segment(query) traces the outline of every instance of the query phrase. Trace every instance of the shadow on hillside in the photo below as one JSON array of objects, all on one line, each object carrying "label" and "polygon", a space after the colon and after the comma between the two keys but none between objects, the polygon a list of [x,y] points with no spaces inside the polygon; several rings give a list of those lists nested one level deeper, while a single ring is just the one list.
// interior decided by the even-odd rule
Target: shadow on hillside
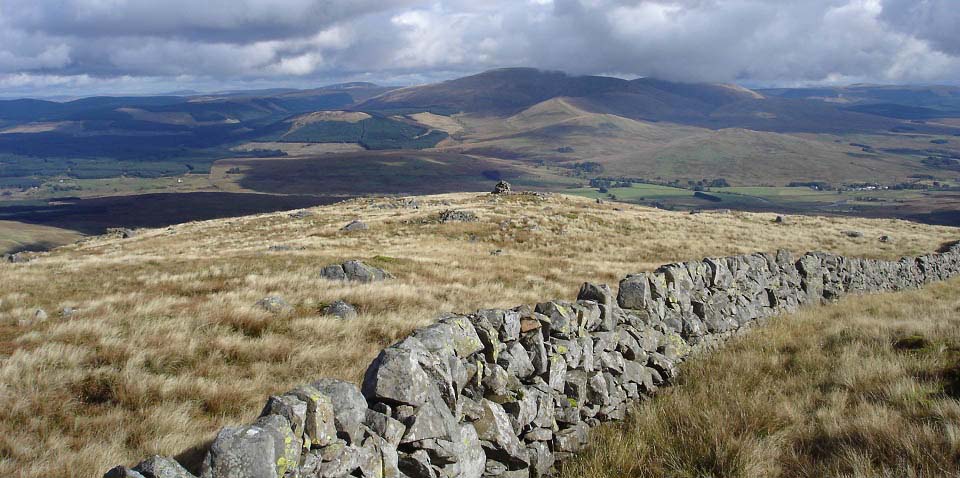
[{"label": "shadow on hillside", "polygon": [[0,219],[55,227],[73,230],[86,234],[95,235],[104,233],[107,228],[118,227],[134,228],[145,227],[156,228],[192,221],[232,217],[317,206],[337,202],[339,198],[320,197],[304,195],[295,196],[248,193],[217,193],[198,192],[134,195],[84,199],[64,198],[42,205],[16,205],[0,207]]},{"label": "shadow on hillside", "polygon": [[60,244],[48,241],[38,241],[30,243],[23,244],[13,247],[5,251],[0,250],[4,254],[15,254],[23,252],[43,252],[59,246]]}]

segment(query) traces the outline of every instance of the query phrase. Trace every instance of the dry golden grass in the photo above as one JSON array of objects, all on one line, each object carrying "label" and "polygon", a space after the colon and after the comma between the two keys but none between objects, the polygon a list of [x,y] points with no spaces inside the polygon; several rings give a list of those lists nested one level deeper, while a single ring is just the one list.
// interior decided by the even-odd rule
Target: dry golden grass
[{"label": "dry golden grass", "polygon": [[565,464],[561,477],[927,477],[960,476],[960,286],[960,278],[919,291],[849,298],[837,305],[807,310],[753,331],[725,347],[722,352],[691,360],[683,366],[679,384],[639,407],[626,422],[596,430],[589,450]]},{"label": "dry golden grass", "polygon": [[[150,454],[177,455],[191,463],[198,448],[222,426],[252,420],[267,396],[318,376],[357,380],[379,349],[445,311],[466,311],[572,297],[583,280],[615,284],[623,275],[673,261],[784,248],[798,252],[817,249],[852,255],[890,258],[927,252],[958,236],[957,230],[889,220],[793,217],[784,225],[773,224],[773,215],[740,213],[690,215],[560,196],[544,198],[528,195],[453,194],[418,198],[420,208],[396,207],[401,200],[358,200],[312,210],[314,216],[296,219],[282,213],[187,224],[143,232],[130,240],[100,238],[56,250],[28,264],[0,264],[0,403],[0,477],[95,476],[117,463],[132,463]],[[390,270],[397,278],[387,283],[363,285],[334,283],[317,279],[321,266],[357,257]],[[362,315],[350,323],[320,316],[320,306],[338,298],[357,304]],[[253,306],[257,299],[279,294],[296,307],[289,316],[273,316]],[[448,208],[469,209],[481,218],[477,223],[437,224],[437,213]],[[371,226],[366,232],[342,233],[338,229],[358,217]],[[29,323],[37,307],[51,314],[46,322]],[[65,306],[81,310],[74,318],[62,319],[56,313]],[[862,238],[848,238],[842,230],[862,230]],[[893,243],[879,243],[880,235],[892,235]],[[289,246],[292,250],[270,251],[269,246]]]}]

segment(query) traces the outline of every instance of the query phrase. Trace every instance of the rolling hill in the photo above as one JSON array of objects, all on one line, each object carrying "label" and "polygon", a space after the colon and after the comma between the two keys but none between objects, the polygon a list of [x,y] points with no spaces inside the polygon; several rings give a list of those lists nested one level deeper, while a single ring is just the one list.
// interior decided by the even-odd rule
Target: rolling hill
[{"label": "rolling hill", "polygon": [[[662,263],[783,248],[792,251],[821,250],[848,255],[890,258],[932,251],[956,237],[956,229],[889,220],[798,216],[783,224],[774,223],[774,214],[722,213],[694,215],[559,195],[462,193],[420,197],[363,199],[311,209],[191,223],[140,231],[131,238],[98,237],[44,254],[32,254],[30,263],[0,264],[0,348],[1,398],[7,406],[0,408],[0,477],[98,476],[116,463],[131,463],[153,453],[176,457],[193,466],[218,427],[250,421],[261,409],[264,398],[302,383],[304,377],[333,377],[359,381],[364,367],[381,348],[445,312],[507,306],[573,296],[583,281],[613,284],[629,272],[647,271]],[[355,258],[389,270],[396,279],[378,285],[327,282],[317,276],[324,265]],[[358,306],[359,318],[348,322],[321,314],[323,306],[341,298]],[[258,299],[278,295],[292,306],[290,314],[276,315],[255,306]],[[475,213],[477,222],[439,222],[439,214],[449,209]],[[359,218],[370,228],[348,233],[340,229]],[[787,349],[772,349],[769,357],[785,357]],[[766,359],[743,360],[751,370]],[[47,320],[36,319],[38,308],[48,312]],[[863,237],[849,237],[848,230],[862,231]],[[881,235],[893,236],[896,241],[879,242]]]},{"label": "rolling hill", "polygon": [[[132,194],[212,192],[259,193],[266,203],[283,203],[283,194],[307,194],[319,203],[365,194],[428,193],[485,189],[500,176],[540,190],[583,189],[593,182],[623,179],[684,187],[715,182],[739,187],[762,186],[780,187],[798,183],[828,183],[842,188],[868,184],[936,192],[889,198],[894,208],[871,208],[901,217],[937,217],[936,222],[954,222],[953,199],[946,201],[938,191],[960,188],[960,118],[949,117],[957,88],[854,86],[834,89],[752,90],[735,85],[669,82],[646,77],[632,80],[599,76],[575,76],[526,68],[499,69],[440,83],[400,88],[364,83],[346,83],[305,90],[283,89],[142,97],[95,97],[60,103],[35,100],[0,101],[0,202],[6,209],[44,211],[48,202],[78,196],[89,202],[100,196],[121,196],[125,208]],[[858,207],[839,207],[841,213],[861,211]],[[185,204],[194,204],[196,197],[179,196]],[[84,231],[96,231],[96,223],[87,223]],[[166,197],[165,203],[176,204],[179,197]],[[199,209],[223,212],[220,206]]]}]

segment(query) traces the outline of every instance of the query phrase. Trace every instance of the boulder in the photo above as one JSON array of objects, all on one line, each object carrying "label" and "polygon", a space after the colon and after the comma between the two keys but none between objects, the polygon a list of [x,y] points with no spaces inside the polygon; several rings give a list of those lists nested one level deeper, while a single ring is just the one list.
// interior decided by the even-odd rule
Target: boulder
[{"label": "boulder", "polygon": [[503,194],[508,193],[512,191],[512,187],[510,183],[504,180],[502,180],[497,183],[492,192],[492,194]]},{"label": "boulder", "polygon": [[295,438],[286,419],[276,415],[260,418],[254,425],[236,428],[225,428],[220,431],[211,446],[202,464],[200,478],[281,478],[289,471],[295,471],[299,458],[300,444]]},{"label": "boulder", "polygon": [[322,278],[333,281],[346,281],[347,277],[344,270],[342,265],[336,264],[324,267],[319,274]]},{"label": "boulder", "polygon": [[439,223],[462,222],[474,222],[478,220],[476,214],[470,211],[458,210],[445,210],[440,213],[438,219]]},{"label": "boulder", "polygon": [[335,264],[324,267],[321,271],[320,276],[325,279],[337,281],[350,281],[367,283],[380,281],[392,278],[390,274],[383,270],[366,264],[358,260],[351,260],[340,264]]},{"label": "boulder", "polygon": [[341,300],[337,300],[323,308],[322,313],[327,316],[332,316],[347,320],[351,320],[357,318],[358,314],[356,309],[353,305]]},{"label": "boulder", "polygon": [[443,401],[437,382],[421,367],[421,362],[428,363],[435,360],[416,338],[409,338],[402,343],[384,349],[366,370],[362,385],[362,394],[372,402],[381,401],[391,405],[407,405],[416,407],[433,400]]},{"label": "boulder", "polygon": [[255,305],[264,310],[273,314],[288,314],[293,312],[294,308],[280,296],[268,296],[256,302]]},{"label": "boulder", "polygon": [[145,478],[197,478],[184,468],[176,461],[171,458],[157,456],[153,456],[134,467],[133,471],[137,472]]},{"label": "boulder", "polygon": [[368,230],[369,228],[367,224],[359,220],[354,220],[349,223],[341,228],[341,231],[347,232],[351,232]]},{"label": "boulder", "polygon": [[43,309],[37,309],[34,314],[34,317],[33,317],[35,321],[40,322],[44,321],[48,319],[48,315],[46,311]]}]

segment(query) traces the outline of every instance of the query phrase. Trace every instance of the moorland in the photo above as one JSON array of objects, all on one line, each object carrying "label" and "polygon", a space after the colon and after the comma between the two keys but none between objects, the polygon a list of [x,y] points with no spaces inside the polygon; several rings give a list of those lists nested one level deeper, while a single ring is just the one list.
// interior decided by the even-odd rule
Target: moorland
[{"label": "moorland", "polygon": [[141,227],[323,204],[357,196],[482,191],[504,178],[528,190],[557,191],[678,210],[720,209],[903,218],[934,224],[958,225],[957,200],[960,188],[960,89],[951,87],[858,85],[841,88],[750,90],[736,85],[675,83],[648,78],[632,80],[515,68],[496,70],[440,83],[409,87],[348,83],[307,90],[282,89],[155,97],[98,97],[59,102],[27,99],[0,101],[0,219],[11,225],[2,233],[6,250],[37,249],[68,242],[79,234],[96,234],[110,227]]}]

